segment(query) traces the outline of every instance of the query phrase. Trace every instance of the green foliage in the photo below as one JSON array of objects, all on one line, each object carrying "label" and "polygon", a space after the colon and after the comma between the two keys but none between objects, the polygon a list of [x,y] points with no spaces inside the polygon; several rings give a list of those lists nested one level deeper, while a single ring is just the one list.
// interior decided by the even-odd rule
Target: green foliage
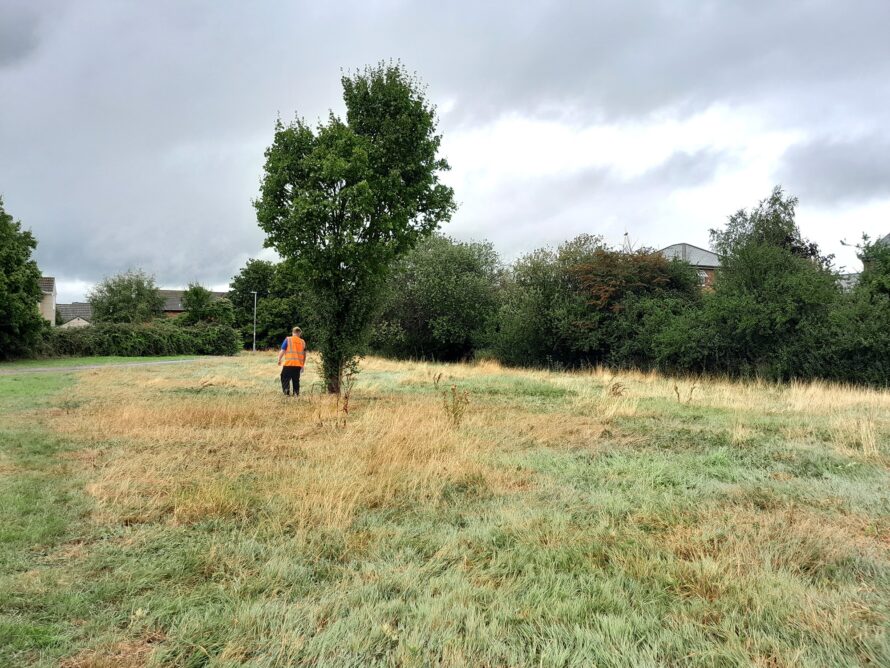
[{"label": "green foliage", "polygon": [[725,268],[727,262],[731,265],[734,259],[743,248],[753,246],[769,246],[781,248],[798,257],[813,260],[824,267],[830,268],[832,256],[822,256],[817,245],[803,238],[795,221],[795,214],[798,201],[796,197],[786,196],[781,186],[775,186],[770,196],[749,211],[741,210],[730,216],[724,228],[711,230],[711,244],[714,249],[723,259]]},{"label": "green foliage", "polygon": [[582,235],[558,247],[555,252],[549,249],[539,249],[519,259],[514,265],[505,286],[502,305],[498,316],[497,337],[493,348],[498,358],[509,364],[521,366],[550,366],[555,367],[576,366],[583,361],[583,352],[578,350],[578,331],[575,324],[582,316],[586,308],[586,300],[581,291],[581,281],[574,268],[591,260],[596,250],[602,247],[602,237]]},{"label": "green foliage", "polygon": [[198,355],[234,355],[240,350],[241,344],[237,332],[230,326],[222,324],[201,323],[191,326],[183,326],[167,321],[157,321],[150,323],[99,323],[89,327],[46,330],[41,352],[45,356],[127,356]]},{"label": "green foliage", "polygon": [[316,339],[322,356],[328,391],[338,392],[344,367],[365,349],[390,266],[445,220],[449,219],[454,207],[452,190],[439,182],[439,172],[448,169],[448,163],[437,156],[441,138],[436,133],[436,113],[427,101],[421,84],[399,65],[381,64],[342,78],[347,121],[332,114],[314,129],[299,118],[288,125],[277,122],[273,143],[265,152],[266,160],[260,198],[255,203],[258,222],[267,235],[266,244],[294,262],[311,294],[312,309],[320,322]]},{"label": "green foliage", "polygon": [[105,279],[95,286],[88,296],[92,309],[94,323],[140,323],[149,321],[163,314],[164,299],[160,294],[152,276],[141,270],[131,270]]},{"label": "green foliage", "polygon": [[461,243],[437,235],[423,241],[399,262],[388,281],[382,317],[375,327],[374,349],[393,356],[453,361],[471,357],[475,351],[488,345],[499,302],[500,262],[491,243]]},{"label": "green foliage", "polygon": [[839,381],[884,386],[890,385],[890,245],[880,242],[871,243],[866,236],[859,248],[859,256],[864,268],[857,284],[851,292],[844,294],[826,322],[821,323],[822,340],[818,349],[820,353],[819,368],[812,375]]},{"label": "green foliage", "polygon": [[229,326],[234,326],[235,313],[231,302],[225,298],[217,299],[212,292],[196,283],[190,283],[188,289],[183,293],[182,302],[185,312],[176,320],[187,326],[199,323],[212,323]]},{"label": "green foliage", "polygon": [[642,367],[651,367],[651,348],[654,336],[665,320],[666,314],[682,311],[687,303],[698,301],[701,293],[697,273],[688,263],[675,260],[670,261],[657,252],[646,250],[627,252],[601,247],[594,250],[587,261],[575,265],[572,270],[579,280],[578,288],[586,301],[586,306],[573,325],[577,335],[574,348],[583,354],[584,363]]},{"label": "green foliage", "polygon": [[267,261],[251,259],[232,280],[229,296],[235,311],[235,325],[241,334],[244,347],[251,348],[253,339],[254,296],[251,291],[257,291],[256,322],[257,349],[265,349],[278,346],[295,325],[302,326],[307,343],[312,339],[315,320],[309,306],[308,289],[294,262],[271,263]]},{"label": "green foliage", "polygon": [[825,325],[841,296],[837,278],[830,268],[830,258],[820,256],[817,246],[803,239],[794,221],[795,198],[787,197],[778,188],[750,212],[740,211],[731,217],[725,229],[712,231],[713,246],[722,252],[722,266],[717,275],[714,292],[705,295],[700,308],[686,310],[657,336],[655,355],[661,366],[675,370],[704,371],[782,379],[823,375],[819,370],[824,362],[820,350],[828,341]]},{"label": "green foliage", "polygon": [[46,326],[38,310],[42,294],[38,281],[41,275],[36,263],[30,256],[38,244],[31,232],[22,229],[20,222],[14,220],[4,209],[2,198],[0,198],[0,359],[7,359],[27,355],[38,340],[40,333]]},{"label": "green foliage", "polygon": [[496,349],[501,359],[509,364],[572,367],[604,363],[619,366],[651,366],[651,342],[668,315],[682,310],[684,303],[698,300],[700,294],[696,272],[686,263],[668,260],[651,251],[623,252],[605,247],[599,237],[585,235],[561,246],[555,252],[541,249],[516,262],[501,311]]},{"label": "green foliage", "polygon": [[881,295],[890,295],[890,243],[884,241],[872,242],[864,235],[862,244],[858,246],[858,258],[863,262],[863,271],[860,276],[856,289],[862,296],[877,297]]}]

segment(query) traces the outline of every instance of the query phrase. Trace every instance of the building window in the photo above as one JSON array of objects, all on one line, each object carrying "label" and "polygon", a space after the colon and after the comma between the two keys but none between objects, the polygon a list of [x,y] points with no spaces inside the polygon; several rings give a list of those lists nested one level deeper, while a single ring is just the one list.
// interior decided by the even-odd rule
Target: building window
[{"label": "building window", "polygon": [[709,279],[708,272],[702,269],[698,270],[698,275],[700,286],[705,286],[709,284]]}]

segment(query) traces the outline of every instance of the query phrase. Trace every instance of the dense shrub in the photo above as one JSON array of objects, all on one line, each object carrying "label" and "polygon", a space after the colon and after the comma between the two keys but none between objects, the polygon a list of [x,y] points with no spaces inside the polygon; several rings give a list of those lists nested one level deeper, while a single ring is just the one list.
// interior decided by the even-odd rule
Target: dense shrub
[{"label": "dense shrub", "polygon": [[387,284],[382,315],[375,326],[372,349],[392,356],[453,361],[471,357],[475,351],[488,345],[498,306],[499,279],[501,271],[497,254],[490,243],[461,243],[442,236],[434,236],[423,241],[397,264]]},{"label": "dense shrub", "polygon": [[596,250],[602,246],[602,238],[590,235],[582,235],[559,246],[556,250],[539,249],[515,261],[507,280],[502,295],[502,304],[499,310],[493,351],[503,363],[520,366],[545,366],[559,368],[576,366],[584,362],[585,356],[583,333],[577,326],[585,311],[587,301],[582,293],[580,276],[573,269],[592,258]]},{"label": "dense shrub", "polygon": [[41,353],[46,356],[144,356],[167,355],[235,355],[241,347],[240,337],[231,326],[201,323],[187,327],[164,321],[155,321],[150,323],[103,323],[88,327],[65,329],[56,328],[45,333]]},{"label": "dense shrub", "polygon": [[700,297],[697,274],[688,263],[669,261],[657,253],[645,250],[625,252],[605,247],[599,237],[584,235],[560,246],[555,252],[543,249],[521,258],[514,266],[500,313],[495,349],[501,360],[509,364],[557,367],[603,364],[644,367],[652,365],[653,339],[667,317],[682,310],[686,302],[697,301]]},{"label": "dense shrub", "polygon": [[823,377],[829,374],[825,350],[832,342],[831,318],[842,297],[837,276],[831,269],[830,258],[820,256],[818,247],[802,238],[794,220],[796,200],[777,189],[750,212],[741,211],[731,217],[724,230],[712,230],[712,245],[722,251],[722,265],[711,293],[704,296],[701,306],[684,310],[655,336],[654,355],[657,366],[674,371],[715,373],[776,379]]},{"label": "dense shrub", "polygon": [[855,288],[843,297],[832,311],[828,320],[822,327],[823,332],[818,368],[813,370],[813,375],[839,381],[883,386],[890,385],[890,246],[885,243],[870,243],[866,237],[859,253],[864,269]]}]

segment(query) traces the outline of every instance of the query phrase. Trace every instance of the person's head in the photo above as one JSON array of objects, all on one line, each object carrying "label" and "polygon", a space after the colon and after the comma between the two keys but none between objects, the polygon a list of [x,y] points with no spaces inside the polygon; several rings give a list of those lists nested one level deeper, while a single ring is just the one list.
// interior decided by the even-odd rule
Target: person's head
[{"label": "person's head", "polygon": [[295,336],[300,336],[302,332],[301,328],[299,327],[294,327],[292,330],[292,334]]}]

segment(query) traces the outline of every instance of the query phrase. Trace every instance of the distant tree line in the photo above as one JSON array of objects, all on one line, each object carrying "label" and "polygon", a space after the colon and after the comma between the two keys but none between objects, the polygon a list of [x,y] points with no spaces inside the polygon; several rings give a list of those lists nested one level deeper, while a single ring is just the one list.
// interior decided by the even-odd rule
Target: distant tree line
[{"label": "distant tree line", "polygon": [[[711,246],[722,258],[713,286],[702,290],[694,267],[647,249],[628,251],[608,247],[599,236],[582,235],[553,249],[538,249],[505,266],[489,242],[462,243],[437,234],[420,239],[390,265],[375,303],[368,346],[359,350],[393,357],[447,361],[491,358],[508,365],[564,369],[601,365],[616,368],[656,369],[669,373],[715,374],[780,380],[816,378],[881,386],[890,385],[890,246],[863,238],[857,249],[864,268],[855,286],[844,288],[831,258],[802,236],[795,220],[796,199],[776,188],[767,199],[730,217],[724,227],[711,231]],[[230,354],[253,343],[255,291],[257,348],[276,347],[293,325],[300,324],[310,347],[317,347],[316,335],[327,327],[318,300],[299,263],[250,260],[232,280],[228,299],[215,299],[203,286],[192,284],[182,297],[186,312],[174,318],[162,318],[162,301],[152,277],[138,270],[105,279],[90,294],[95,326],[78,331],[51,329],[37,313],[39,271],[30,256],[37,242],[0,207],[0,311],[0,358],[42,354],[161,354],[179,352]]]},{"label": "distant tree line", "polygon": [[[753,209],[734,213],[723,228],[711,230],[711,245],[723,262],[712,287],[702,289],[696,270],[685,261],[669,260],[651,249],[627,251],[611,248],[598,236],[582,235],[553,249],[542,248],[504,265],[489,242],[465,243],[437,235],[426,238],[395,264],[388,277],[367,351],[392,357],[449,361],[491,358],[508,365],[568,369],[594,365],[659,370],[670,373],[712,374],[780,380],[817,378],[875,385],[890,385],[890,247],[864,239],[857,252],[865,267],[855,287],[845,290],[831,258],[802,236],[794,218],[797,200],[777,188]],[[258,290],[258,346],[275,346],[293,324],[300,323],[310,344],[317,321],[306,285],[297,271],[288,272],[286,265],[251,261],[233,281],[232,301],[245,346],[250,344],[253,302],[249,290]]]}]

